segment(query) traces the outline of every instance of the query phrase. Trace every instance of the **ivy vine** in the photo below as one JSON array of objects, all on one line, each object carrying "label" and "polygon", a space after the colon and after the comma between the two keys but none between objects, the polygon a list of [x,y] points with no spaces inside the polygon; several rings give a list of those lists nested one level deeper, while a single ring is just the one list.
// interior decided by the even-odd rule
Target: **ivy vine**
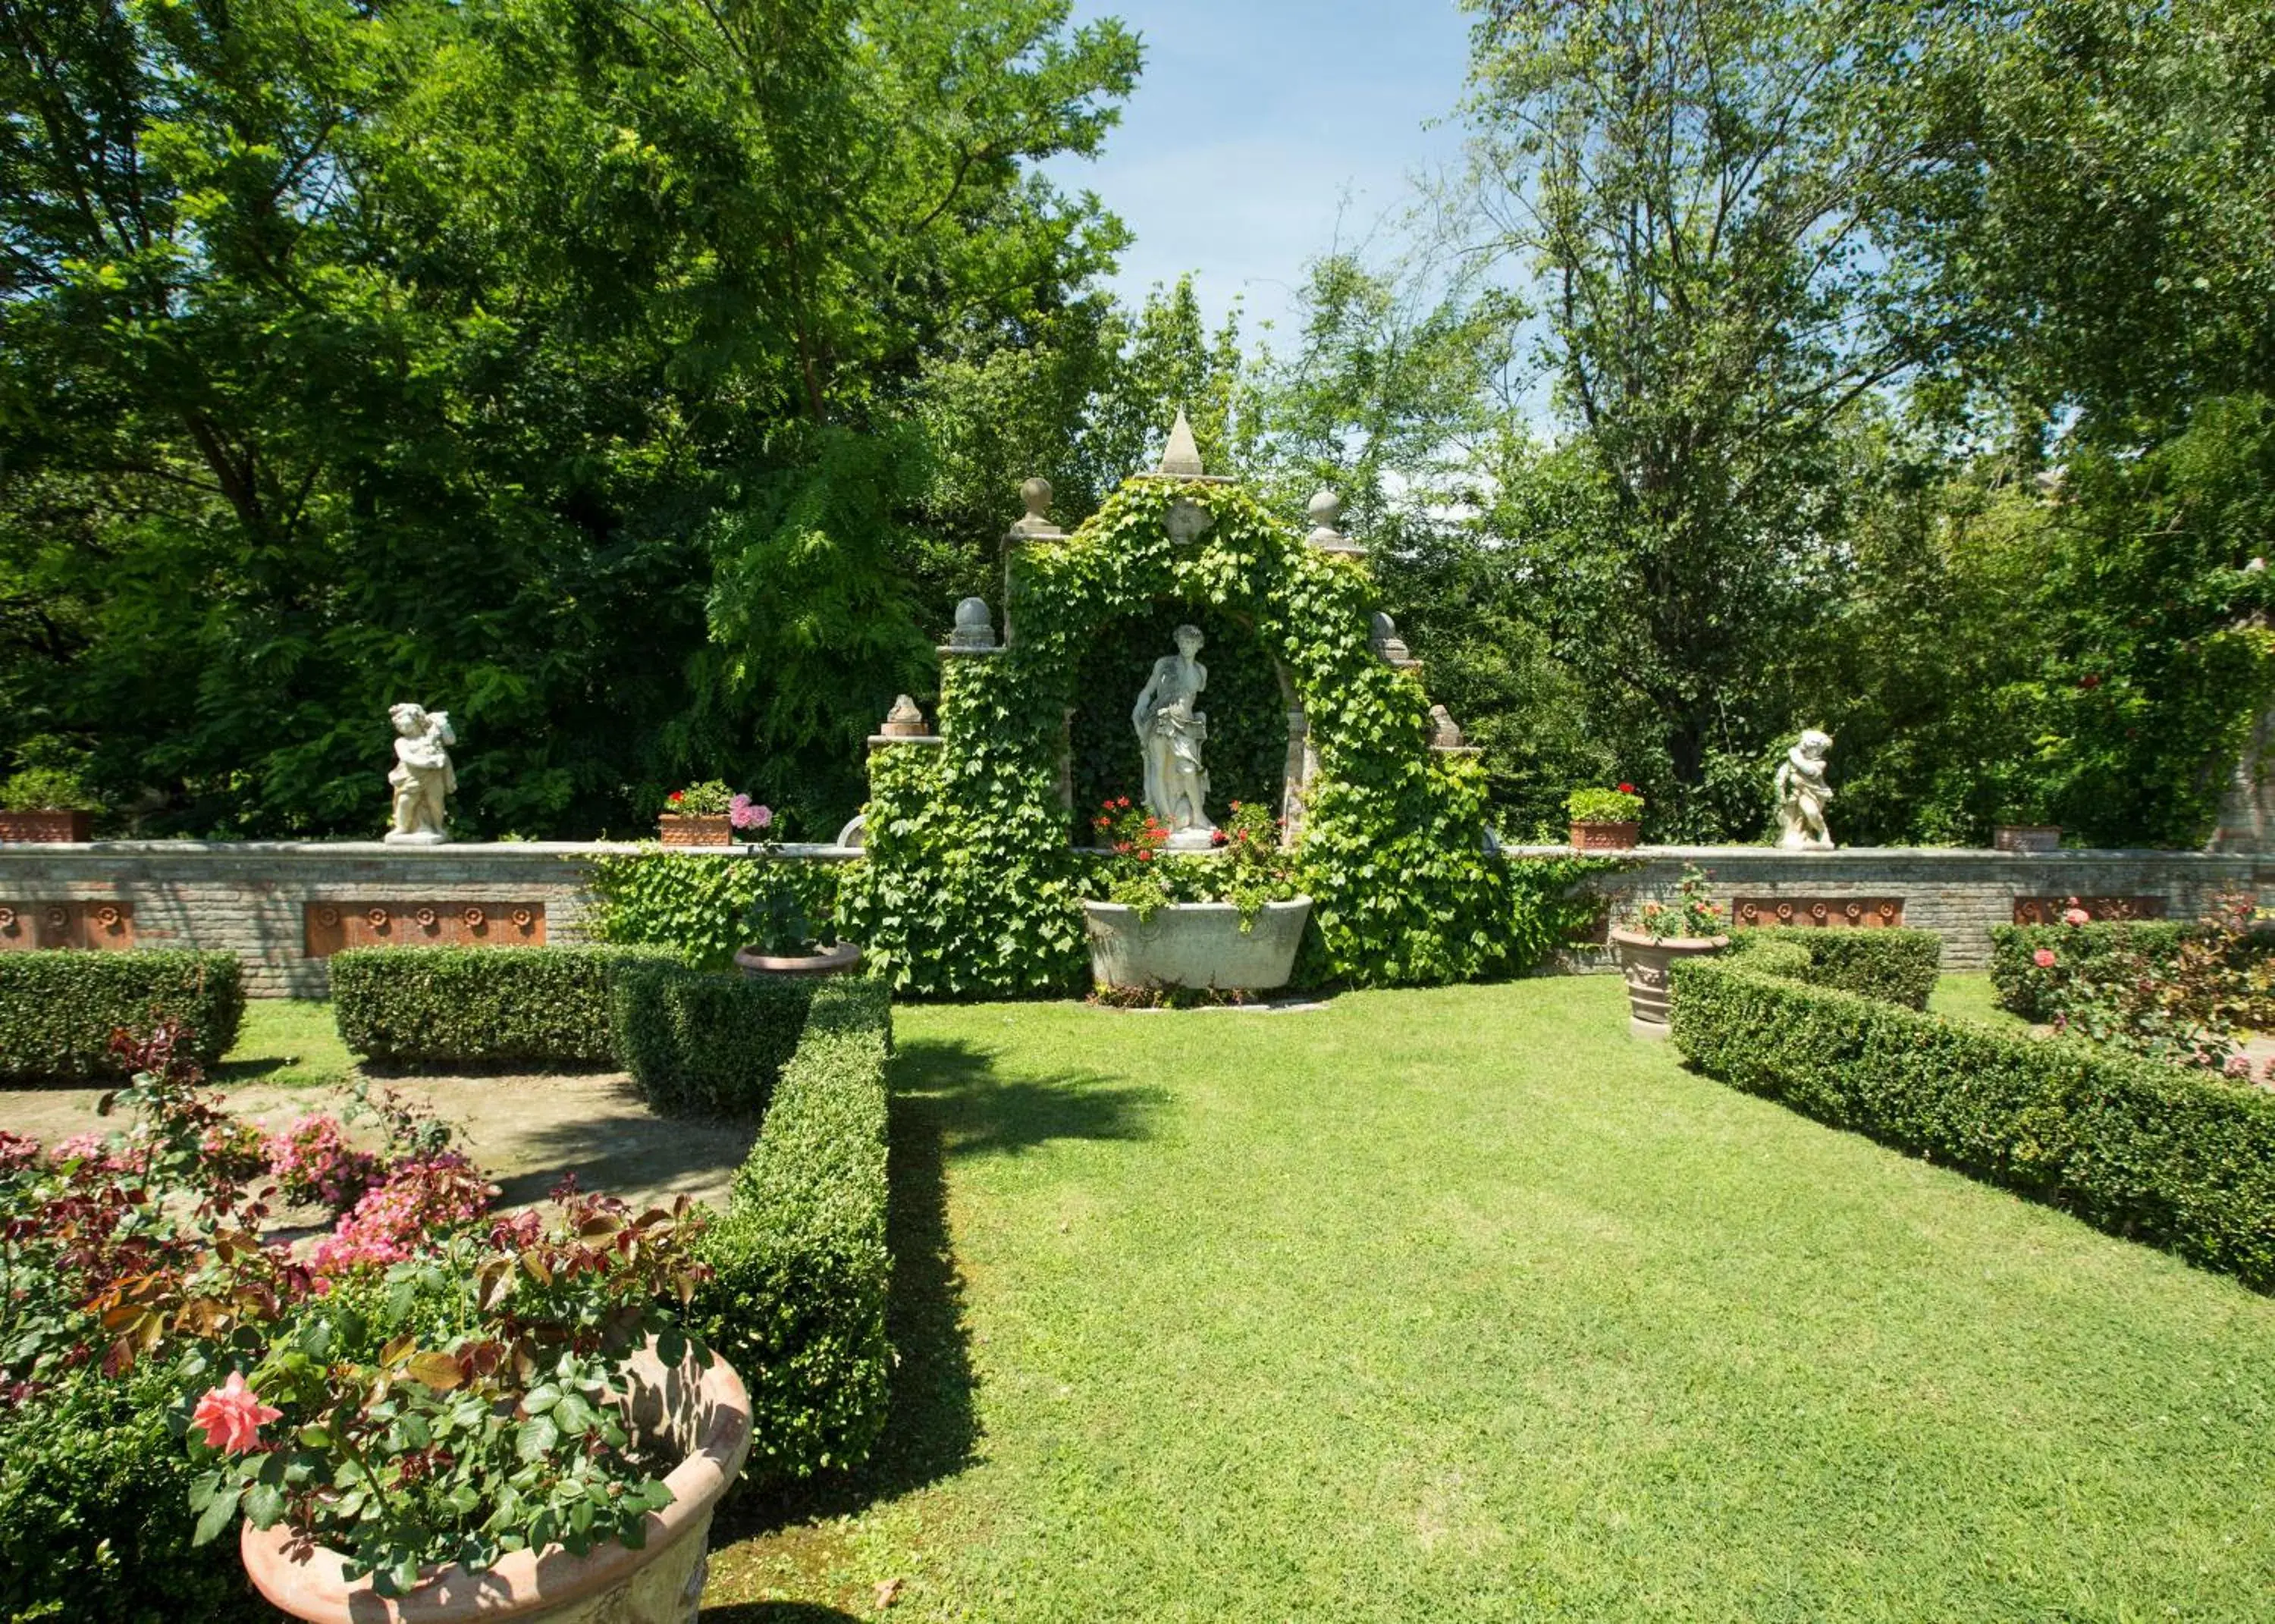
[{"label": "ivy vine", "polygon": [[[1473,759],[1432,752],[1428,702],[1417,675],[1386,665],[1370,646],[1376,592],[1363,563],[1317,551],[1236,487],[1145,478],[1130,481],[1069,539],[1023,546],[1007,582],[1013,641],[1000,653],[946,661],[939,709],[941,744],[885,744],[872,755],[866,860],[844,876],[841,920],[902,992],[922,996],[973,997],[1063,993],[1087,982],[1087,946],[1079,902],[1100,888],[1096,861],[1073,846],[1061,778],[1070,713],[1084,714],[1085,675],[1102,646],[1126,646],[1122,629],[1187,618],[1218,627],[1235,673],[1243,638],[1280,668],[1305,713],[1318,766],[1305,796],[1297,857],[1304,887],[1315,900],[1299,978],[1363,986],[1430,984],[1514,973],[1538,963],[1597,907],[1575,887],[1599,865],[1576,858],[1514,864],[1485,850],[1485,778]],[[1284,700],[1249,676],[1219,686],[1213,666],[1207,707],[1213,732],[1240,738],[1264,702],[1284,755]],[[1198,540],[1178,543],[1167,525],[1171,506],[1186,500],[1206,509],[1211,522]]]}]

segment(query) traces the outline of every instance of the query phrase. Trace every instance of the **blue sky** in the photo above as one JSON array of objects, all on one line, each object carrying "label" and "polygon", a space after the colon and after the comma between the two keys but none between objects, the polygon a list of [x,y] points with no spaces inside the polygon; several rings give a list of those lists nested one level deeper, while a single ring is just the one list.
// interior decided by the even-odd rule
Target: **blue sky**
[{"label": "blue sky", "polygon": [[1258,320],[1285,317],[1305,262],[1335,242],[1365,236],[1409,200],[1410,175],[1458,163],[1462,132],[1449,118],[1463,87],[1469,19],[1448,0],[1077,0],[1076,20],[1117,15],[1145,41],[1146,64],[1137,90],[1096,162],[1058,161],[1048,167],[1062,185],[1092,188],[1137,234],[1114,285],[1130,298],[1189,269],[1213,322],[1237,295],[1243,298],[1243,334],[1253,338]]}]

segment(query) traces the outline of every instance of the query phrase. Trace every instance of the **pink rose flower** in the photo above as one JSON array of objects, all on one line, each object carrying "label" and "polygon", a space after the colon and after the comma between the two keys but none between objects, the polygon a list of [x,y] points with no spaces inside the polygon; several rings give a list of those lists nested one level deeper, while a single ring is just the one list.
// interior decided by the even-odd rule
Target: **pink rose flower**
[{"label": "pink rose flower", "polygon": [[2249,1080],[2252,1070],[2250,1061],[2245,1056],[2239,1054],[2228,1057],[2224,1067],[2224,1074],[2230,1078]]},{"label": "pink rose flower", "polygon": [[2056,956],[2050,949],[2041,948],[2035,951],[2032,956],[2034,963],[2042,969],[2051,969],[2056,963]]},{"label": "pink rose flower", "polygon": [[258,1446],[260,1426],[282,1417],[282,1410],[262,1404],[257,1394],[248,1387],[241,1372],[232,1371],[224,1386],[209,1390],[199,1402],[192,1416],[192,1427],[204,1430],[208,1445],[231,1454],[247,1452]]},{"label": "pink rose flower", "polygon": [[2084,909],[2073,907],[2067,910],[2062,916],[2064,923],[2070,925],[2082,925],[2090,923],[2090,916]]}]

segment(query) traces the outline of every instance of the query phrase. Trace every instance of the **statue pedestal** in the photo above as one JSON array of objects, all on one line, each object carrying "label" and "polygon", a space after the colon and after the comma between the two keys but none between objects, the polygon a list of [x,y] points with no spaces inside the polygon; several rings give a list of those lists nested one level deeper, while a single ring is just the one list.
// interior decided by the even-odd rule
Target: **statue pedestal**
[{"label": "statue pedestal", "polygon": [[1168,851],[1183,853],[1209,851],[1214,850],[1213,831],[1193,828],[1188,828],[1172,833],[1164,845]]},{"label": "statue pedestal", "polygon": [[437,845],[449,842],[450,836],[443,832],[421,830],[410,832],[389,831],[383,837],[384,843],[397,845]]}]

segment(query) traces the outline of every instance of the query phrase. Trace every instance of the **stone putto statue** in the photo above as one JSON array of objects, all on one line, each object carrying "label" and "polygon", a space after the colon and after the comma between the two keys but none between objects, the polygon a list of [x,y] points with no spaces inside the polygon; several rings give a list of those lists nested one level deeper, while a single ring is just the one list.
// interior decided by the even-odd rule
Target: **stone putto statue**
[{"label": "stone putto statue", "polygon": [[1831,736],[1817,729],[1805,729],[1777,770],[1775,780],[1781,849],[1797,850],[1830,850],[1835,846],[1825,820],[1825,809],[1833,795],[1825,781],[1826,757],[1833,744]]},{"label": "stone putto statue", "polygon": [[1198,629],[1187,623],[1174,632],[1178,653],[1158,659],[1132,712],[1132,720],[1145,756],[1145,798],[1147,808],[1171,833],[1168,845],[1175,849],[1206,849],[1214,828],[1204,808],[1210,784],[1201,753],[1206,736],[1206,716],[1195,705],[1207,681],[1207,670],[1197,657],[1205,641]]},{"label": "stone putto statue", "polygon": [[392,827],[384,838],[389,843],[439,843],[448,840],[444,798],[457,788],[453,766],[445,748],[457,743],[446,712],[428,712],[417,704],[403,703],[391,706],[389,715],[395,732],[396,764],[388,776],[392,791]]}]

